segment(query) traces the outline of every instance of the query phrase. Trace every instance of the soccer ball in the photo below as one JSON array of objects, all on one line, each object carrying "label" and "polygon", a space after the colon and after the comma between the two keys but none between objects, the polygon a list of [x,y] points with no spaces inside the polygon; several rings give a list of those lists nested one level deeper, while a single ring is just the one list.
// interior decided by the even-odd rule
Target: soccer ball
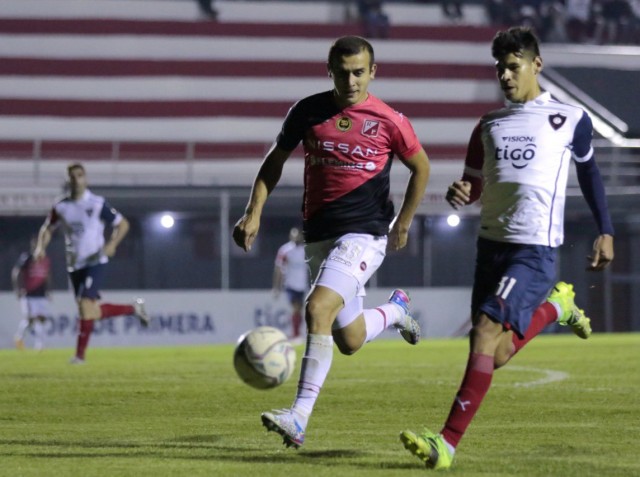
[{"label": "soccer ball", "polygon": [[276,387],[288,380],[294,370],[296,359],[296,352],[284,333],[277,328],[266,326],[261,326],[247,332],[239,337],[234,354],[234,367],[239,377],[247,384],[258,389],[268,389]]}]

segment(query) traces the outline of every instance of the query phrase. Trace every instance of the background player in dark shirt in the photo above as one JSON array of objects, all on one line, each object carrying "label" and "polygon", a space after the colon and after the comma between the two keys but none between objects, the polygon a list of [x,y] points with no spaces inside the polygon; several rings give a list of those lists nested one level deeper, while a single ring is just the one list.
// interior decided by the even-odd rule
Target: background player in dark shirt
[{"label": "background player in dark shirt", "polygon": [[31,328],[34,334],[34,348],[41,351],[44,346],[45,324],[47,318],[51,316],[49,291],[50,287],[50,275],[51,265],[49,257],[45,256],[36,259],[33,254],[38,238],[32,238],[29,251],[22,254],[13,268],[11,274],[13,287],[18,297],[23,315],[13,340],[18,349],[25,349],[24,339],[26,331]]}]

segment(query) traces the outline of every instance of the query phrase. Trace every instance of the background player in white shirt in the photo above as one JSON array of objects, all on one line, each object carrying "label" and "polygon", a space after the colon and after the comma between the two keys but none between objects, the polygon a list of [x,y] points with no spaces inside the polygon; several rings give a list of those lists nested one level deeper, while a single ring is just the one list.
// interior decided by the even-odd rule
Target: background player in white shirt
[{"label": "background player in white shirt", "polygon": [[440,433],[403,431],[399,437],[407,449],[422,460],[428,468],[443,469],[451,466],[455,449],[479,407],[490,386],[494,369],[499,368],[549,324],[555,322],[570,326],[579,337],[586,339],[591,334],[590,320],[575,305],[573,287],[563,282],[556,283],[556,249],[563,241],[565,191],[571,159],[575,163],[579,184],[599,229],[587,269],[603,270],[613,258],[613,229],[607,208],[603,184],[591,147],[592,127],[590,118],[582,109],[558,102],[540,88],[537,78],[543,66],[537,39],[529,29],[517,27],[498,33],[493,41],[492,50],[500,86],[507,100],[506,107],[483,116],[473,132],[469,144],[462,180],[453,182],[445,198],[455,209],[480,199],[482,204],[472,302],[472,329],[470,335],[470,351],[464,376],[448,417]]},{"label": "background player in white shirt", "polygon": [[279,297],[280,293],[284,290],[291,307],[291,341],[297,345],[301,335],[300,330],[302,322],[304,297],[309,288],[309,269],[305,258],[304,243],[302,232],[295,227],[290,230],[288,242],[284,244],[278,249],[275,260],[272,286],[275,299]]},{"label": "background player in white shirt", "polygon": [[[144,301],[139,298],[132,304],[122,304],[100,303],[100,291],[104,278],[105,268],[109,258],[115,255],[117,247],[128,232],[129,224],[126,218],[107,203],[103,197],[93,194],[88,188],[87,176],[83,164],[73,163],[67,167],[70,192],[68,196],[55,203],[40,230],[34,255],[37,259],[43,256],[56,228],[61,225],[65,235],[67,270],[74,289],[79,312],[79,322],[76,355],[69,361],[73,364],[84,364],[86,350],[95,321],[125,315],[136,315],[143,326],[148,326],[149,318],[144,307]],[[105,242],[105,225],[110,225],[112,229],[109,240]]]},{"label": "background player in white shirt", "polygon": [[[348,36],[337,39],[330,49],[327,66],[334,88],[299,100],[289,111],[281,131],[259,170],[244,214],[236,224],[233,235],[236,244],[245,250],[250,249],[259,230],[262,210],[270,193],[278,183],[285,162],[301,141],[305,156],[303,211],[305,250],[314,283],[307,299],[305,315],[308,333],[296,398],[290,410],[262,413],[263,425],[283,437],[285,445],[299,447],[304,441],[306,427],[316,401],[331,366],[334,342],[342,353],[351,355],[390,326],[397,328],[407,343],[416,344],[419,338],[419,326],[409,313],[409,297],[401,290],[394,290],[388,302],[373,309],[363,309],[365,284],[382,263],[387,250],[393,251],[404,248],[415,212],[424,194],[429,176],[429,161],[408,119],[368,92],[368,86],[376,71],[373,47],[361,37]],[[411,172],[400,211],[396,215],[389,194],[390,187],[389,172],[395,155]]]}]

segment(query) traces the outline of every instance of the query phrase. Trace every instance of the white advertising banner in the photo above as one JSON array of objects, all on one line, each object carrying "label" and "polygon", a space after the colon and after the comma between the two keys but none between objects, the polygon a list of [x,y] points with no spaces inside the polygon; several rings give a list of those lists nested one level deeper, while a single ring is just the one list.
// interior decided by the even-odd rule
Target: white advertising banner
[{"label": "white advertising banner", "polygon": [[[149,328],[143,328],[135,317],[127,316],[101,320],[96,323],[90,342],[91,347],[207,344],[234,343],[242,333],[257,326],[266,325],[277,327],[289,335],[291,331],[290,310],[284,294],[276,300],[268,290],[212,291],[185,291],[181,290],[151,291],[104,291],[103,303],[127,304],[139,295],[146,300],[147,308],[152,320]],[[414,316],[421,323],[423,337],[444,337],[465,335],[469,328],[470,289],[464,288],[407,289],[411,297]],[[76,342],[77,314],[75,303],[70,292],[59,291],[52,294],[51,309],[52,315],[45,325],[45,348],[74,347]],[[14,346],[13,338],[21,318],[20,305],[14,294],[6,292],[0,294],[0,348],[10,348]],[[374,307],[387,301],[390,290],[371,289],[365,299],[365,307]],[[33,338],[28,331],[25,340],[27,347],[33,346]],[[392,331],[386,331],[384,338],[398,338],[398,334]]]}]

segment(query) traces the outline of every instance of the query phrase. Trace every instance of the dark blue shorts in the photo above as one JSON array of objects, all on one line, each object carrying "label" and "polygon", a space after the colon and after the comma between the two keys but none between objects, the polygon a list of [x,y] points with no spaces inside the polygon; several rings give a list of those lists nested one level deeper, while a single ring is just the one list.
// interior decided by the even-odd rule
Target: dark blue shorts
[{"label": "dark blue shorts", "polygon": [[90,266],[68,273],[73,286],[76,299],[85,298],[100,299],[100,290],[102,287],[104,280],[106,268],[106,264],[100,264],[96,265]]},{"label": "dark blue shorts", "polygon": [[479,312],[483,312],[493,320],[502,324],[506,329],[510,329],[522,337],[528,328],[534,311],[544,302],[555,283],[556,271],[556,249],[548,246],[504,243],[479,238],[477,244],[477,254],[472,301],[472,315],[476,316]]},{"label": "dark blue shorts", "polygon": [[287,295],[289,302],[293,304],[294,303],[298,303],[302,304],[304,299],[305,292],[304,291],[300,291],[294,290],[290,288],[286,288],[285,291]]}]

